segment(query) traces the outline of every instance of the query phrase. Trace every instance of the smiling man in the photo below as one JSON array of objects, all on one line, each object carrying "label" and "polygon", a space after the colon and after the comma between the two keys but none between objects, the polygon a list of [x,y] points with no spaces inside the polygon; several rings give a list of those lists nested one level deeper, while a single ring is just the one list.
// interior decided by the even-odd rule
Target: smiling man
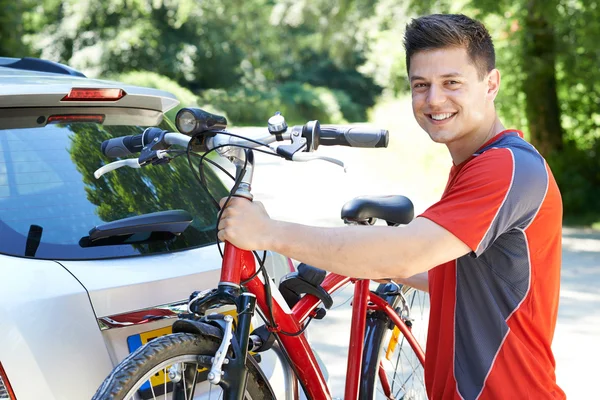
[{"label": "smiling man", "polygon": [[425,377],[428,396],[432,399],[561,399],[566,397],[556,383],[554,358],[551,349],[557,314],[560,276],[562,205],[559,190],[545,161],[517,129],[505,129],[497,116],[494,103],[501,80],[490,35],[482,24],[463,15],[430,15],[413,20],[407,27],[404,40],[415,118],[432,140],[446,145],[454,161],[442,199],[402,229],[381,226],[332,228],[312,227],[270,219],[260,203],[235,198],[226,208],[219,226],[219,238],[244,249],[269,249],[326,270],[353,277],[377,279],[391,277],[430,293],[431,308],[426,355]]}]

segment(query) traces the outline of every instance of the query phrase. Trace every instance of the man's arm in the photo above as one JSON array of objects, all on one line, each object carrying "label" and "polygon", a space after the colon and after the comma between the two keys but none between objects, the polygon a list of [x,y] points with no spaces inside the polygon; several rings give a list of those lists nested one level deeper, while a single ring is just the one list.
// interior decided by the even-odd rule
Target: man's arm
[{"label": "man's arm", "polygon": [[260,249],[271,250],[322,269],[350,277],[379,279],[389,277],[405,279],[426,271],[438,265],[469,253],[471,249],[454,235],[435,223],[425,218],[417,218],[405,227],[398,228],[379,226],[354,226],[334,228],[315,227],[273,220],[269,218],[262,204],[234,198],[224,212],[219,227],[219,238],[244,249]]},{"label": "man's arm", "polygon": [[428,272],[423,272],[412,276],[408,278],[392,278],[392,280],[396,282],[401,284],[410,286],[414,288],[425,292],[429,292],[428,277]]}]

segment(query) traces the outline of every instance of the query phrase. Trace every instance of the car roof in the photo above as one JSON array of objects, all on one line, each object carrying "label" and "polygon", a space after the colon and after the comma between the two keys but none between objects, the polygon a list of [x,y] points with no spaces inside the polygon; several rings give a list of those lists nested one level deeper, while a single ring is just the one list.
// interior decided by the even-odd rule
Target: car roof
[{"label": "car roof", "polygon": [[[177,106],[180,102],[171,93],[161,90],[130,85],[106,80],[90,79],[81,73],[64,65],[43,60],[28,58],[21,59],[0,57],[0,108],[31,107],[65,107],[78,106],[140,108],[160,111],[164,113]],[[121,99],[114,101],[60,101],[74,88],[90,89],[105,88],[120,88],[126,93]]]}]

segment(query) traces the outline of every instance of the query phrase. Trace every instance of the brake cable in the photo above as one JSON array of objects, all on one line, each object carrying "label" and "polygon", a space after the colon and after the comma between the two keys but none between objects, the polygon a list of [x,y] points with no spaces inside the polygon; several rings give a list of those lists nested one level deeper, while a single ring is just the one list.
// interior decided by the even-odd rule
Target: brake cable
[{"label": "brake cable", "polygon": [[[207,192],[219,210],[217,217],[216,228],[216,233],[218,236],[218,227],[224,210],[239,187],[246,171],[248,160],[247,152],[244,152],[245,156],[244,163],[237,178],[235,178],[221,166],[206,157],[211,153],[220,148],[231,146],[255,151],[285,159],[285,157],[275,152],[269,152],[262,150],[239,144],[224,144],[213,148],[201,155],[197,155],[191,151],[191,145],[192,141],[189,141],[186,151],[188,163],[196,180]],[[202,176],[204,175],[203,166],[204,160],[218,168],[235,182],[225,202],[224,207],[220,207],[219,203],[211,194]],[[289,336],[300,336],[306,329],[313,318],[309,317],[308,321],[304,325],[299,331],[292,333],[281,330],[276,323],[272,310],[272,295],[268,273],[264,264],[266,259],[266,251],[264,251],[262,260],[253,249],[253,252],[259,264],[259,268],[247,279],[240,283],[245,284],[256,278],[261,271],[265,282],[265,295],[267,303],[268,313],[268,321],[265,321],[269,330]],[[226,134],[230,136],[244,139],[271,149],[267,144],[238,135],[227,132],[218,132],[221,134]],[[200,158],[198,167],[199,177],[191,162],[191,154]],[[217,245],[222,259],[224,255],[220,245],[220,241],[217,236]]]}]

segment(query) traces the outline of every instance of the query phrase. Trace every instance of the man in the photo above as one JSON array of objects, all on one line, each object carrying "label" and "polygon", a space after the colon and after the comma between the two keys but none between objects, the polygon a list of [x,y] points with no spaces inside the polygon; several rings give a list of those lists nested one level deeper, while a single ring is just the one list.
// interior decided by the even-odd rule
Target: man
[{"label": "man", "polygon": [[245,249],[269,249],[323,269],[348,276],[376,279],[392,277],[430,293],[431,308],[425,368],[426,388],[430,399],[547,399],[566,398],[555,379],[555,364],[551,348],[557,314],[560,274],[562,205],[559,190],[545,161],[517,130],[504,128],[495,111],[494,101],[500,86],[500,73],[495,67],[495,54],[491,38],[483,25],[463,15],[432,15],[413,20],[407,27],[404,40],[414,116],[434,142],[446,144],[454,161],[442,199],[402,229],[381,226],[330,228],[304,226],[270,219],[260,203],[235,198],[226,209],[219,225],[219,238]]}]

